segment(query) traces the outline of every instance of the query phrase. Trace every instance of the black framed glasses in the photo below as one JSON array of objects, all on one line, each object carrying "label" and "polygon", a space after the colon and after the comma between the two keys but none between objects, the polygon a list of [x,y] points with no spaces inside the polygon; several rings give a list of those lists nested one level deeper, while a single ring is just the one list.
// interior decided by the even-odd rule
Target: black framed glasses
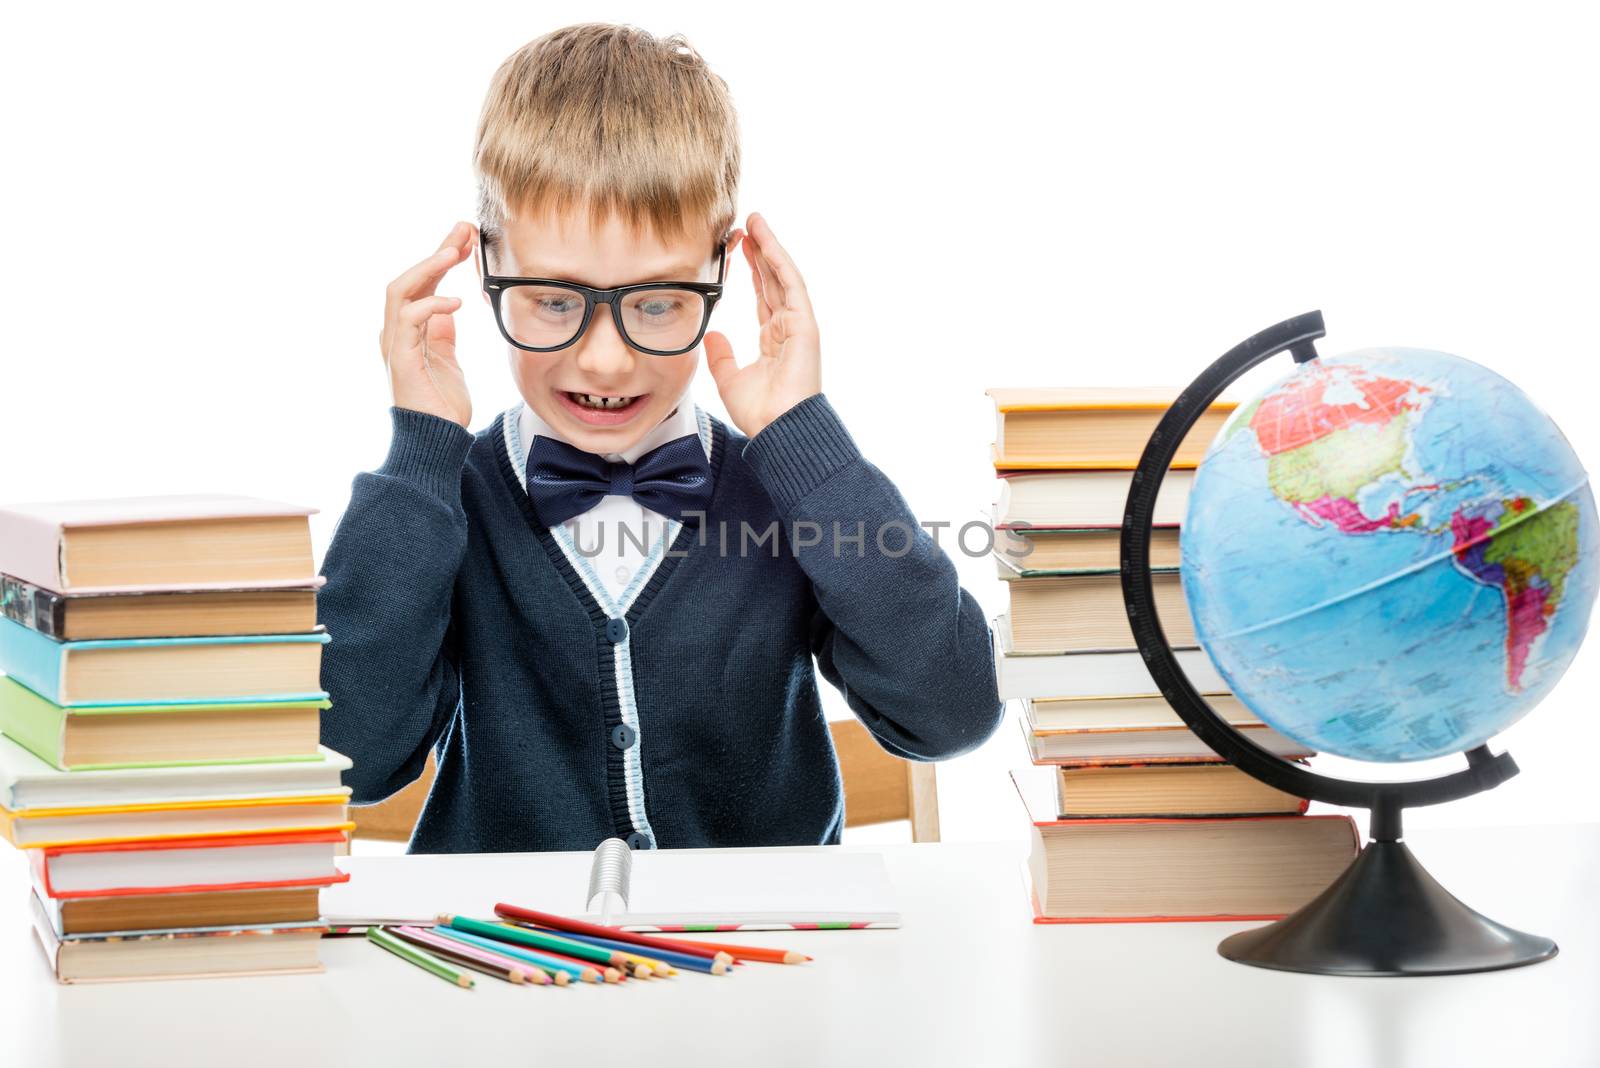
[{"label": "black framed glasses", "polygon": [[597,305],[607,305],[619,334],[631,347],[651,355],[668,356],[687,353],[701,343],[713,309],[723,292],[727,239],[717,243],[717,283],[681,282],[647,282],[606,289],[593,288],[564,280],[493,275],[489,272],[485,244],[480,235],[478,243],[483,272],[483,288],[489,296],[501,334],[514,346],[530,352],[554,352],[573,345],[588,329]]}]

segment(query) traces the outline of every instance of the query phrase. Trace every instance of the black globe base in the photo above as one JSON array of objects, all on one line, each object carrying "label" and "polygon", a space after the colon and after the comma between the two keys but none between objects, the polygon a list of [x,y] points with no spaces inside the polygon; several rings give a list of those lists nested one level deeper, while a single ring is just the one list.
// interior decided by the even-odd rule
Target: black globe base
[{"label": "black globe base", "polygon": [[1308,904],[1282,920],[1228,937],[1219,944],[1218,953],[1233,961],[1263,968],[1326,975],[1371,976],[1425,976],[1491,971],[1536,963],[1556,956],[1555,941],[1503,926],[1465,905],[1435,881],[1402,841],[1371,841],[1336,881]]}]

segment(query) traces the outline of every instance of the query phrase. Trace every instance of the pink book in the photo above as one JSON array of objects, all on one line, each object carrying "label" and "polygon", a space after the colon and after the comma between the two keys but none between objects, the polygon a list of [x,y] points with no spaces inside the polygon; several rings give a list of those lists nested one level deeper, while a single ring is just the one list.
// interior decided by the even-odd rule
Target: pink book
[{"label": "pink book", "polygon": [[316,509],[270,500],[231,494],[191,494],[12,504],[0,507],[0,572],[60,593],[84,594],[221,589],[319,587],[325,579],[315,574],[308,518]]}]

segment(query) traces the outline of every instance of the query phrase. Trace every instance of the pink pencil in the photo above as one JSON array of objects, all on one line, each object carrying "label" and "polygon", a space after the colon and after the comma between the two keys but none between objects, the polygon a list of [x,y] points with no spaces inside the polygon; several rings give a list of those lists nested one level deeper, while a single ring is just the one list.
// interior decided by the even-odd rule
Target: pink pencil
[{"label": "pink pencil", "polygon": [[515,980],[544,986],[551,981],[547,974],[522,962],[495,952],[470,946],[443,938],[425,929],[407,925],[393,927],[393,932],[410,940],[449,955],[493,966],[496,971],[505,971],[522,978]]}]

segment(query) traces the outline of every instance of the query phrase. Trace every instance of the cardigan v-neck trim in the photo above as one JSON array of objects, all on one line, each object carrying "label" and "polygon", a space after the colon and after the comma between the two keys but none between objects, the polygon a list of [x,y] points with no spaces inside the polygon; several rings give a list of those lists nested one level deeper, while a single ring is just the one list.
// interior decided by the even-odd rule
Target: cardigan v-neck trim
[{"label": "cardigan v-neck trim", "polygon": [[[615,834],[634,848],[653,848],[657,842],[650,824],[641,753],[644,742],[634,691],[631,657],[631,631],[697,540],[702,520],[683,521],[646,581],[619,616],[613,616],[572,562],[553,529],[541,523],[514,464],[506,429],[507,412],[500,413],[491,428],[496,464],[522,515],[551,562],[588,615],[594,630],[596,665],[605,740],[607,799]],[[720,486],[718,476],[726,444],[726,428],[697,409],[697,420],[708,426],[709,440],[702,436],[714,489],[710,509],[715,507]]]}]

